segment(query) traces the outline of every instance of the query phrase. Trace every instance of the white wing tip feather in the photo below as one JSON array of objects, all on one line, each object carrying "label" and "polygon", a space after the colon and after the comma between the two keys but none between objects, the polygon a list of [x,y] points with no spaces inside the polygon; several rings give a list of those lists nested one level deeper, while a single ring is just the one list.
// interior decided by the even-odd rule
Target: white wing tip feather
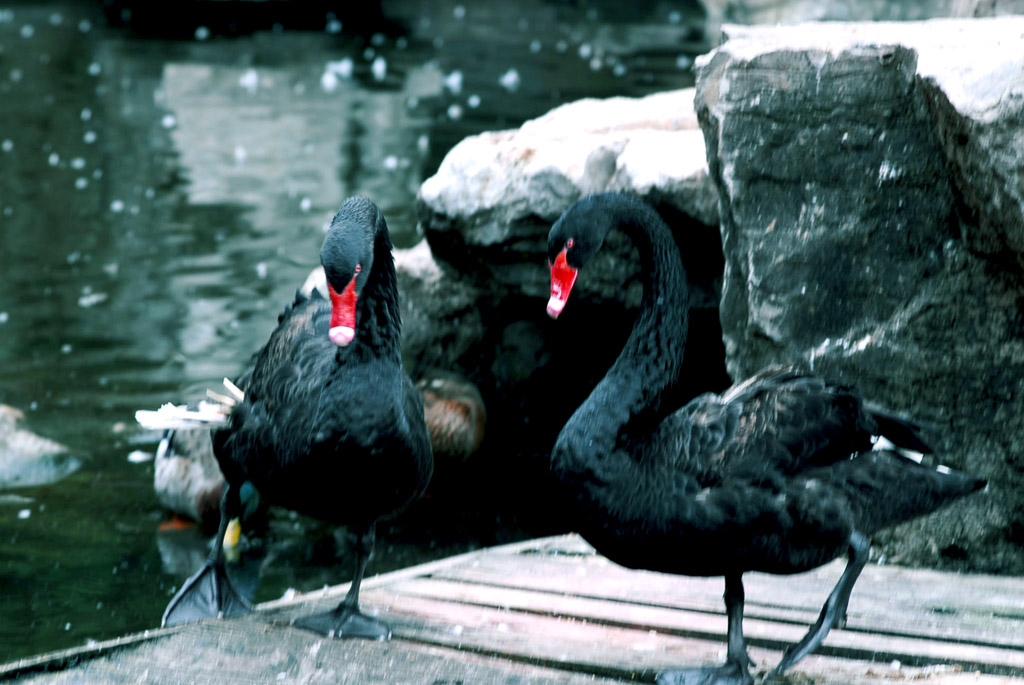
[{"label": "white wing tip feather", "polygon": [[888,439],[883,436],[875,436],[873,443],[873,450],[885,450],[895,452],[906,458],[914,461],[918,463],[923,463],[924,453],[911,450],[897,446]]},{"label": "white wing tip feather", "polygon": [[135,415],[136,421],[145,428],[155,430],[212,427],[226,425],[230,409],[224,405],[203,401],[195,411],[184,405],[163,404],[157,411],[145,410],[138,410]]}]

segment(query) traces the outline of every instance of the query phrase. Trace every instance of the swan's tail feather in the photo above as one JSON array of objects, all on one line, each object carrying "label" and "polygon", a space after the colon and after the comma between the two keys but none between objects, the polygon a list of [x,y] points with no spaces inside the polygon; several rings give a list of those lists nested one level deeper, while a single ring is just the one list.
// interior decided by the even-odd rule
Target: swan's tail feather
[{"label": "swan's tail feather", "polygon": [[941,466],[936,468],[907,460],[899,452],[882,450],[866,452],[832,467],[832,483],[840,496],[848,500],[858,514],[858,529],[869,535],[878,530],[922,516],[943,507],[953,501],[985,487],[988,483],[985,479]]}]

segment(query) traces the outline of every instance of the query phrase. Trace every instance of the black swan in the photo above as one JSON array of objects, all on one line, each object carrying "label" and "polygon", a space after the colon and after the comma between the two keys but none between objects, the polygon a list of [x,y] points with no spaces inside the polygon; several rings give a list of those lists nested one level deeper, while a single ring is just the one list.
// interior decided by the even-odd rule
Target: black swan
[{"label": "black swan", "polygon": [[[752,684],[742,629],[744,571],[790,574],[807,571],[846,553],[849,563],[808,634],[788,649],[768,678],[783,672],[818,647],[831,628],[843,625],[851,589],[869,557],[869,536],[880,529],[931,512],[951,500],[983,487],[986,481],[943,468],[931,469],[903,456],[901,449],[929,453],[918,426],[793,368],[770,368],[718,395],[704,394],[680,408],[665,406],[668,393],[679,375],[687,329],[688,294],[679,251],[666,224],[649,204],[625,194],[607,193],[585,197],[568,208],[551,228],[548,246],[552,293],[546,310],[554,318],[561,314],[578,271],[599,250],[610,229],[620,228],[632,239],[640,255],[644,292],[637,321],[617,360],[559,433],[551,456],[556,485],[569,502],[573,526],[603,555],[623,566],[677,574],[724,577],[728,635],[726,664],[718,668],[671,670],[659,674],[660,684]],[[871,450],[876,435],[885,435],[894,448]]]},{"label": "black swan", "polygon": [[334,610],[297,620],[295,624],[333,637],[390,638],[389,626],[360,612],[357,599],[365,566],[374,547],[376,520],[401,510],[424,491],[432,473],[433,459],[421,399],[402,367],[397,286],[389,231],[379,208],[366,198],[347,199],[333,219],[320,254],[329,286],[329,301],[316,292],[299,292],[240,384],[244,396],[228,414],[226,426],[213,434],[214,452],[226,480],[218,533],[209,559],[170,601],[163,618],[164,625],[249,611],[248,603],[233,587],[224,569],[222,541],[229,521],[240,514],[240,485],[249,480],[267,502],[352,529],[357,535],[355,572],[347,596]]}]

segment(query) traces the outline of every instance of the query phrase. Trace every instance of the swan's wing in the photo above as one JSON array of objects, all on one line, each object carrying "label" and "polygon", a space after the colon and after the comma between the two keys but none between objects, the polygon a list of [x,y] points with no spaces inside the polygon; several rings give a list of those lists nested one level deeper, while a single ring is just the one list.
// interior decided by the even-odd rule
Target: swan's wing
[{"label": "swan's wing", "polygon": [[[666,419],[657,432],[677,431],[678,468],[699,473],[702,484],[709,485],[727,478],[747,478],[762,479],[773,473],[792,474],[804,469],[836,462],[855,452],[871,448],[872,419],[862,408],[859,398],[790,367],[767,369],[719,395],[701,395]],[[658,438],[665,444],[667,436]]]}]

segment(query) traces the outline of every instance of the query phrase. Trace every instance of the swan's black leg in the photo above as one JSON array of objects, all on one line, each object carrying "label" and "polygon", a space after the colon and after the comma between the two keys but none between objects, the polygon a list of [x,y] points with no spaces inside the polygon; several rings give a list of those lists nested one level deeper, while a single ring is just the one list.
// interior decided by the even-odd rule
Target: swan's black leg
[{"label": "swan's black leg", "polygon": [[221,517],[219,527],[209,556],[200,570],[186,581],[170,602],[164,612],[161,625],[167,626],[214,617],[226,617],[251,612],[251,604],[235,589],[226,572],[224,562],[223,540],[229,521],[238,515],[240,508],[238,489],[227,483],[221,501]]},{"label": "swan's black leg", "polygon": [[371,523],[357,538],[355,573],[349,590],[343,601],[332,611],[314,615],[295,621],[295,625],[335,638],[351,638],[355,637],[379,640],[389,640],[391,635],[390,628],[384,623],[364,614],[359,610],[358,601],[360,587],[367,562],[372,554],[375,542],[375,524]]},{"label": "swan's black leg", "polygon": [[869,557],[870,541],[860,533],[854,530],[849,539],[849,561],[841,577],[825,602],[818,620],[801,640],[786,650],[780,663],[766,676],[766,680],[782,673],[819,647],[831,628],[845,625],[849,598],[854,585]]},{"label": "swan's black leg", "polygon": [[749,672],[749,666],[753,663],[746,650],[742,627],[745,596],[740,573],[725,576],[725,602],[728,620],[727,637],[728,642],[726,664],[716,668],[668,670],[658,674],[657,681],[658,685],[752,685],[753,679]]}]

